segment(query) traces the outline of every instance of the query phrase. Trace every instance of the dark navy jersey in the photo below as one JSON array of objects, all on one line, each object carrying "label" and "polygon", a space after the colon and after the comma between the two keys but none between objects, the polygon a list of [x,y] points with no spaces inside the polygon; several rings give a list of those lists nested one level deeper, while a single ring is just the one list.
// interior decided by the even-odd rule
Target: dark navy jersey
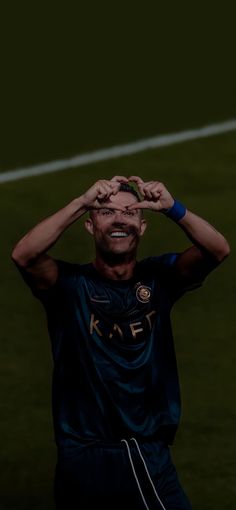
[{"label": "dark navy jersey", "polygon": [[115,441],[125,437],[134,437],[142,439],[158,438],[172,444],[179,423],[181,408],[178,375],[170,318],[171,309],[174,303],[187,289],[181,286],[175,278],[174,267],[178,254],[173,253],[145,259],[137,263],[132,279],[119,281],[105,278],[96,270],[92,263],[81,265],[58,260],[59,275],[56,284],[46,290],[37,290],[31,285],[34,295],[41,300],[47,314],[48,327],[51,340],[54,364],[52,397],[55,438],[58,445],[67,445],[80,440],[98,440]]}]

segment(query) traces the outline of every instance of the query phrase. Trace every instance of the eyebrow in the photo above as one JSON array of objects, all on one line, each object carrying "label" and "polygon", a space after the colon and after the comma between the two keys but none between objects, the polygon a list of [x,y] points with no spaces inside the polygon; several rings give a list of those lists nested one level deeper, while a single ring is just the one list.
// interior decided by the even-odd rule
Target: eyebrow
[{"label": "eyebrow", "polygon": [[130,212],[131,213],[135,215],[136,214],[138,213],[138,209],[134,209],[131,211],[127,208],[123,211],[120,209],[118,209],[106,207],[106,208],[95,209],[98,213],[107,212],[105,211],[110,211],[114,213],[117,211],[119,211],[123,214]]},{"label": "eyebrow", "polygon": [[[116,212],[114,211],[128,212],[128,205],[125,205],[127,206],[123,206],[127,209],[124,211],[120,210],[122,209],[117,209],[109,207],[95,208],[97,207],[92,208],[91,206],[90,210],[90,213],[94,213],[97,214],[101,213],[105,211],[109,211]],[[132,213],[137,214],[139,211],[141,214],[142,217],[143,215],[143,210],[141,209],[134,209],[133,208]]]}]

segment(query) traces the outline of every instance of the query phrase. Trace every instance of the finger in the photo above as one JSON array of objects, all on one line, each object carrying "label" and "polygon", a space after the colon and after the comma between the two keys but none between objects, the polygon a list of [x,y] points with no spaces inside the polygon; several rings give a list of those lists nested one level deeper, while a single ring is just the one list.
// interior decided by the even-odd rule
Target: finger
[{"label": "finger", "polygon": [[120,184],[122,183],[114,181],[112,182],[111,182],[112,194],[115,195],[120,191]]},{"label": "finger", "polygon": [[155,182],[153,181],[149,182],[151,183],[146,184],[143,188],[143,194],[146,196],[150,199],[151,199],[154,197],[160,196],[159,188]]},{"label": "finger", "polygon": [[152,194],[153,197],[157,199],[159,199],[161,195],[159,191],[153,191]]},{"label": "finger", "polygon": [[144,188],[146,188],[155,187],[156,186],[156,182],[154,181],[149,181],[145,183],[144,184]]},{"label": "finger", "polygon": [[129,182],[129,179],[127,177],[123,176],[115,176],[109,181],[114,182],[119,182],[117,183],[125,182],[125,183]]},{"label": "finger", "polygon": [[108,208],[113,210],[126,211],[126,207],[120,205],[114,204],[114,206],[111,202],[111,205],[109,202],[109,206]]},{"label": "finger", "polygon": [[115,180],[113,181],[108,181],[107,183],[111,190],[112,190],[112,194],[116,194],[120,189],[121,183],[120,181],[115,181]]},{"label": "finger", "polygon": [[154,181],[155,182],[152,182],[149,184],[148,185],[149,190],[152,192],[156,191],[161,192],[162,192],[162,188],[161,188],[160,184]]},{"label": "finger", "polygon": [[100,191],[97,195],[97,200],[100,201],[104,201],[108,200],[110,195],[111,195],[111,191],[103,190],[104,191]]},{"label": "finger", "polygon": [[141,201],[143,202],[137,202],[131,205],[126,209],[130,210],[134,210],[141,209],[150,208],[150,202],[146,201]]},{"label": "finger", "polygon": [[112,203],[105,201],[101,201],[99,202],[93,206],[93,209],[97,209],[95,210],[102,209],[115,210],[122,211],[122,212],[126,211],[126,208],[122,206],[115,204],[113,205]]},{"label": "finger", "polygon": [[99,185],[98,190],[98,192],[97,197],[100,199],[104,199],[104,197],[108,197],[107,198],[112,194],[114,189],[114,185],[113,185],[106,181],[104,181]]},{"label": "finger", "polygon": [[146,186],[143,186],[142,193],[143,195],[149,199],[153,198],[152,197],[152,193],[153,183],[151,182],[144,185]]},{"label": "finger", "polygon": [[151,199],[152,197],[151,190],[150,192],[149,188],[143,188],[142,194],[143,194],[145,198]]},{"label": "finger", "polygon": [[144,181],[138,176],[131,176],[128,178],[129,182],[134,182],[138,184],[144,184]]},{"label": "finger", "polygon": [[107,200],[111,193],[110,190],[102,189],[98,191],[97,198],[99,200]]}]

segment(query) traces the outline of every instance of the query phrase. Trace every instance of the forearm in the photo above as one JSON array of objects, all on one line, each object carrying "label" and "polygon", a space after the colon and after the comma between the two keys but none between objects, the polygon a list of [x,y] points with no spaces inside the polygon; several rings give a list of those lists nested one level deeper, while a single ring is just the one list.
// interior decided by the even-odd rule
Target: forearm
[{"label": "forearm", "polygon": [[198,247],[203,249],[212,255],[216,260],[220,261],[224,259],[230,252],[230,248],[228,243],[224,236],[219,232],[210,224],[205,220],[188,210],[187,211],[183,218],[178,221],[178,224],[192,242]]},{"label": "forearm", "polygon": [[82,202],[82,197],[80,197],[75,199],[64,207],[49,217],[40,222],[23,237],[15,246],[12,253],[12,259],[19,263],[19,264],[26,265],[51,248],[56,242],[64,231],[81,216],[87,211]]}]

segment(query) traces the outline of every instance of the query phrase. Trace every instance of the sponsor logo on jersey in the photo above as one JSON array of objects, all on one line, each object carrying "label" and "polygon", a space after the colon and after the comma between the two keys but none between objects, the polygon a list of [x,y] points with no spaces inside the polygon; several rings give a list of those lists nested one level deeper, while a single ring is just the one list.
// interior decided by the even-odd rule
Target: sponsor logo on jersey
[{"label": "sponsor logo on jersey", "polygon": [[150,301],[151,295],[151,289],[148,287],[143,285],[139,285],[136,290],[136,296],[139,302],[140,301],[142,303],[146,303]]}]

